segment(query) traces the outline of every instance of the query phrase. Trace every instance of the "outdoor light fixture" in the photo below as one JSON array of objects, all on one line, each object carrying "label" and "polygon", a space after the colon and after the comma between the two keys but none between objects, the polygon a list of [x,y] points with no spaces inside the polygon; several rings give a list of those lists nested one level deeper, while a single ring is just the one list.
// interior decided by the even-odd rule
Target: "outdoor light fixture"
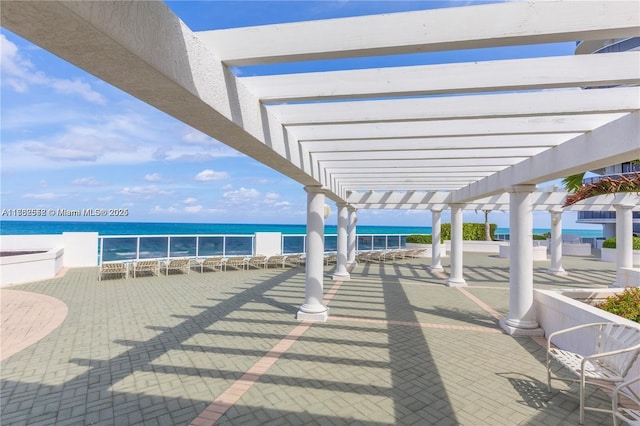
[{"label": "outdoor light fixture", "polygon": [[325,219],[328,218],[331,213],[331,209],[329,205],[325,204],[324,207],[324,217]]}]

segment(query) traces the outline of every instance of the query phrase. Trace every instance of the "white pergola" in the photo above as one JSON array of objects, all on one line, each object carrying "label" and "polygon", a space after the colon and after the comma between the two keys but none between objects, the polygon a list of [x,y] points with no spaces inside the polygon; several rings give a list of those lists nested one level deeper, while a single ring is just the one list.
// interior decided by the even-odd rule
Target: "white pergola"
[{"label": "white pergola", "polygon": [[[324,197],[338,203],[338,262],[335,279],[348,279],[347,264],[353,260],[356,210],[365,208],[432,209],[434,233],[439,231],[440,210],[452,209],[452,259],[448,285],[463,285],[461,229],[463,209],[506,209],[510,211],[511,259],[510,312],[502,327],[514,334],[539,333],[532,306],[531,214],[534,208],[554,211],[557,224],[565,193],[537,192],[535,184],[640,158],[640,51],[578,55],[244,77],[234,74],[232,67],[266,64],[564,42],[616,39],[640,36],[640,1],[529,1],[198,32],[193,32],[161,2],[116,2],[2,1],[1,25],[136,97],[303,184],[308,194],[306,297],[298,315],[299,319],[326,320],[328,311],[322,304]],[[625,254],[618,266],[630,264],[632,209],[638,209],[638,197],[633,195],[601,198],[571,208],[616,209],[621,230],[628,230],[628,237],[620,233],[618,245]]]}]

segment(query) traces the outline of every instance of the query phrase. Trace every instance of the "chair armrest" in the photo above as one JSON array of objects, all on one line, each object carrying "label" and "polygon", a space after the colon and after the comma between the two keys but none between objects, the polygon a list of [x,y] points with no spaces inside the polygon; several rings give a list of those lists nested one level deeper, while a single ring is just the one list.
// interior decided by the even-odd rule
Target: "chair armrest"
[{"label": "chair armrest", "polygon": [[636,350],[640,350],[640,345],[637,345],[629,347],[613,351],[605,352],[591,355],[583,358],[582,363],[582,368],[584,368],[584,363],[591,360],[611,356],[617,355],[623,353],[630,352]]}]

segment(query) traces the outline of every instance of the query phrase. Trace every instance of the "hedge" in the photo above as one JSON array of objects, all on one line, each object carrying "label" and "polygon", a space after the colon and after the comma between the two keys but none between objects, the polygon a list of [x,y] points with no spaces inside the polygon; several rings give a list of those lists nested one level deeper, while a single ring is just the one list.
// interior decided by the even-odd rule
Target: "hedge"
[{"label": "hedge", "polygon": [[[615,237],[607,239],[603,242],[602,247],[603,248],[616,248],[616,239]],[[640,250],[640,237],[633,237],[633,250]]]},{"label": "hedge", "polygon": [[432,235],[431,235],[412,234],[414,235],[409,235],[405,238],[407,243],[423,244],[431,244],[432,242]]},{"label": "hedge", "polygon": [[[484,223],[463,223],[463,240],[485,241],[485,232]],[[441,225],[441,235],[443,240],[451,240],[451,223],[446,223]],[[495,232],[497,228],[497,224],[490,224],[490,235],[492,240],[495,240]]]},{"label": "hedge", "polygon": [[[484,224],[480,223],[463,223],[463,240],[468,240],[485,241],[485,235]],[[432,235],[416,234],[406,236],[406,243],[428,244],[432,244]],[[441,225],[441,241],[447,240],[451,239],[451,223],[446,223]],[[497,224],[490,224],[490,231],[492,240],[495,240],[495,232],[497,228]]]}]

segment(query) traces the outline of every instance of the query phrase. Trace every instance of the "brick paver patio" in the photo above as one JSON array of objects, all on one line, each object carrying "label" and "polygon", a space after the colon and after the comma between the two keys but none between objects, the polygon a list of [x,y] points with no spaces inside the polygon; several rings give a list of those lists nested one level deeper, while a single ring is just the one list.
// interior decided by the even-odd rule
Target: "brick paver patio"
[{"label": "brick paver patio", "polygon": [[[353,269],[350,281],[334,283],[328,268],[325,289],[331,311],[327,323],[300,323],[293,318],[304,297],[304,268],[217,272],[97,281],[97,268],[70,269],[64,277],[1,289],[0,296],[48,296],[57,299],[68,312],[62,323],[38,341],[2,358],[1,421],[3,425],[41,424],[160,425],[214,424],[253,425],[349,424],[452,425],[574,425],[578,423],[578,389],[560,384],[550,395],[546,390],[545,351],[534,339],[503,334],[497,320],[508,312],[508,260],[481,254],[465,253],[465,277],[470,287],[459,289],[445,287],[443,275],[428,272],[428,259],[399,260],[388,264],[362,264]],[[536,288],[605,287],[615,278],[614,265],[590,259],[566,257],[562,263],[571,275],[561,278],[544,273],[550,263],[536,261],[534,279]],[[9,319],[17,303],[2,306],[2,351],[7,351]],[[611,425],[611,417],[604,414],[587,413],[587,425]],[[610,399],[596,390],[589,400],[610,407]],[[33,317],[36,322],[51,313],[45,309]]]}]

